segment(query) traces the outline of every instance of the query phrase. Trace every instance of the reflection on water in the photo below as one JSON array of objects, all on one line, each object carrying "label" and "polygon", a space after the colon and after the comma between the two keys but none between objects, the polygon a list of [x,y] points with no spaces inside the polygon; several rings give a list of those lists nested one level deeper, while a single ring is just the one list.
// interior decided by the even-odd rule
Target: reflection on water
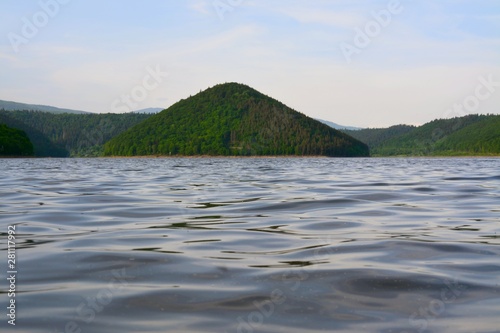
[{"label": "reflection on water", "polygon": [[[17,225],[18,285],[18,318],[16,331],[25,332],[458,332],[499,332],[500,324],[500,238],[500,159],[207,159],[18,159],[0,160],[0,218],[2,250],[6,251],[7,225]],[[0,329],[9,328],[4,317]],[[2,260],[2,275],[8,270]]]}]

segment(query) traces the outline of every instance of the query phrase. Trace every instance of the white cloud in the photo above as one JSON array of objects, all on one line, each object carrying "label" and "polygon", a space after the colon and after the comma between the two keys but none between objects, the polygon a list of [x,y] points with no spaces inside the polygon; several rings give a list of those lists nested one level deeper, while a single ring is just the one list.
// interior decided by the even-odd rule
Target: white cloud
[{"label": "white cloud", "polygon": [[351,11],[327,10],[318,9],[308,6],[309,7],[301,8],[297,7],[293,8],[288,7],[282,9],[282,13],[302,23],[308,23],[319,24],[346,29],[353,29],[357,26],[361,25],[366,20],[364,16]]},{"label": "white cloud", "polygon": [[212,12],[213,10],[210,5],[208,1],[204,0],[190,0],[188,4],[188,8],[200,14],[207,15],[213,14]]},{"label": "white cloud", "polygon": [[11,65],[15,65],[20,63],[19,59],[13,56],[8,53],[4,53],[0,52],[0,59],[2,59],[8,61]]}]

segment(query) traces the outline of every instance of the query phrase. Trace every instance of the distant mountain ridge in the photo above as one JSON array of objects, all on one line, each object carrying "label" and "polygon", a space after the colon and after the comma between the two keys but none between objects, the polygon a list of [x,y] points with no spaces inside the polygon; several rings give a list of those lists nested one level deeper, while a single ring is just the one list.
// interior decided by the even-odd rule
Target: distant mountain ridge
[{"label": "distant mountain ridge", "polygon": [[[0,110],[11,111],[38,111],[52,113],[61,114],[65,113],[72,114],[97,114],[92,112],[62,108],[52,106],[32,104],[28,104],[10,101],[0,100]],[[140,113],[155,114],[160,112],[164,110],[164,108],[154,108],[150,107],[152,108],[147,108],[131,111],[131,113]]]},{"label": "distant mountain ridge", "polygon": [[27,104],[9,101],[0,100],[0,110],[13,111],[29,110],[30,111],[40,111],[45,112],[63,114],[61,113],[78,114],[91,114],[91,112],[84,111],[78,110],[66,109],[50,106],[43,105]]},{"label": "distant mountain ridge", "polygon": [[158,113],[164,110],[166,108],[145,108],[143,109],[137,110],[130,112],[133,113],[139,113],[154,114]]},{"label": "distant mountain ridge", "polygon": [[350,126],[346,126],[340,125],[336,123],[329,121],[321,119],[316,118],[316,120],[317,120],[335,129],[340,130],[361,130],[362,128]]}]

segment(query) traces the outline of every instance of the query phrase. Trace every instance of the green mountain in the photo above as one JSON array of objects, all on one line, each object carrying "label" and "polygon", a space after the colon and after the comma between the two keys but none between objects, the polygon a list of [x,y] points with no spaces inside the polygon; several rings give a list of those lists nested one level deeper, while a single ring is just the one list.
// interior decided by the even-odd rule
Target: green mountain
[{"label": "green mountain", "polygon": [[4,124],[0,124],[0,156],[32,156],[34,152],[33,151],[33,146],[25,132],[18,129],[12,128]]},{"label": "green mountain", "polygon": [[461,129],[438,141],[435,145],[435,150],[441,154],[446,155],[500,155],[500,116],[487,116],[487,117]]},{"label": "green mountain", "polygon": [[150,114],[138,114],[134,113],[124,114],[60,114],[32,111],[0,111],[0,123],[24,130],[33,143],[35,156],[42,157],[65,157],[72,156],[77,157],[100,156],[103,151],[103,144],[115,136],[150,117]]},{"label": "green mountain", "polygon": [[500,155],[500,115],[469,115],[463,117],[435,120],[418,127],[403,125],[382,129],[367,129],[356,131],[344,131],[348,134],[367,144],[373,156],[449,156],[472,155]]},{"label": "green mountain", "polygon": [[63,109],[55,107],[50,106],[42,105],[27,104],[9,101],[0,100],[0,110],[11,111],[23,110],[38,111],[54,113],[86,114],[90,113],[90,112],[75,110],[67,109]]},{"label": "green mountain", "polygon": [[283,104],[245,85],[234,83],[228,83],[215,86],[187,99],[180,101],[169,108],[137,125],[107,142],[104,147],[104,156],[169,155],[178,155],[187,156],[198,155],[247,156],[270,155],[313,155],[336,156],[369,156],[369,151],[366,145],[345,134],[289,108]]}]

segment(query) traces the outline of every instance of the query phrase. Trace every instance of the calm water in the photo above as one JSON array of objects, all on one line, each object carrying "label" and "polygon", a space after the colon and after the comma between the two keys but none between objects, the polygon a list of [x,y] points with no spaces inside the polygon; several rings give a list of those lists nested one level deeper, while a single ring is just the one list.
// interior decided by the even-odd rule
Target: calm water
[{"label": "calm water", "polygon": [[[30,332],[334,332],[500,332],[500,159],[6,159],[0,160],[0,225],[2,234],[1,285],[1,331]],[[17,261],[16,328],[7,324],[7,233],[9,225],[16,225]]]}]

